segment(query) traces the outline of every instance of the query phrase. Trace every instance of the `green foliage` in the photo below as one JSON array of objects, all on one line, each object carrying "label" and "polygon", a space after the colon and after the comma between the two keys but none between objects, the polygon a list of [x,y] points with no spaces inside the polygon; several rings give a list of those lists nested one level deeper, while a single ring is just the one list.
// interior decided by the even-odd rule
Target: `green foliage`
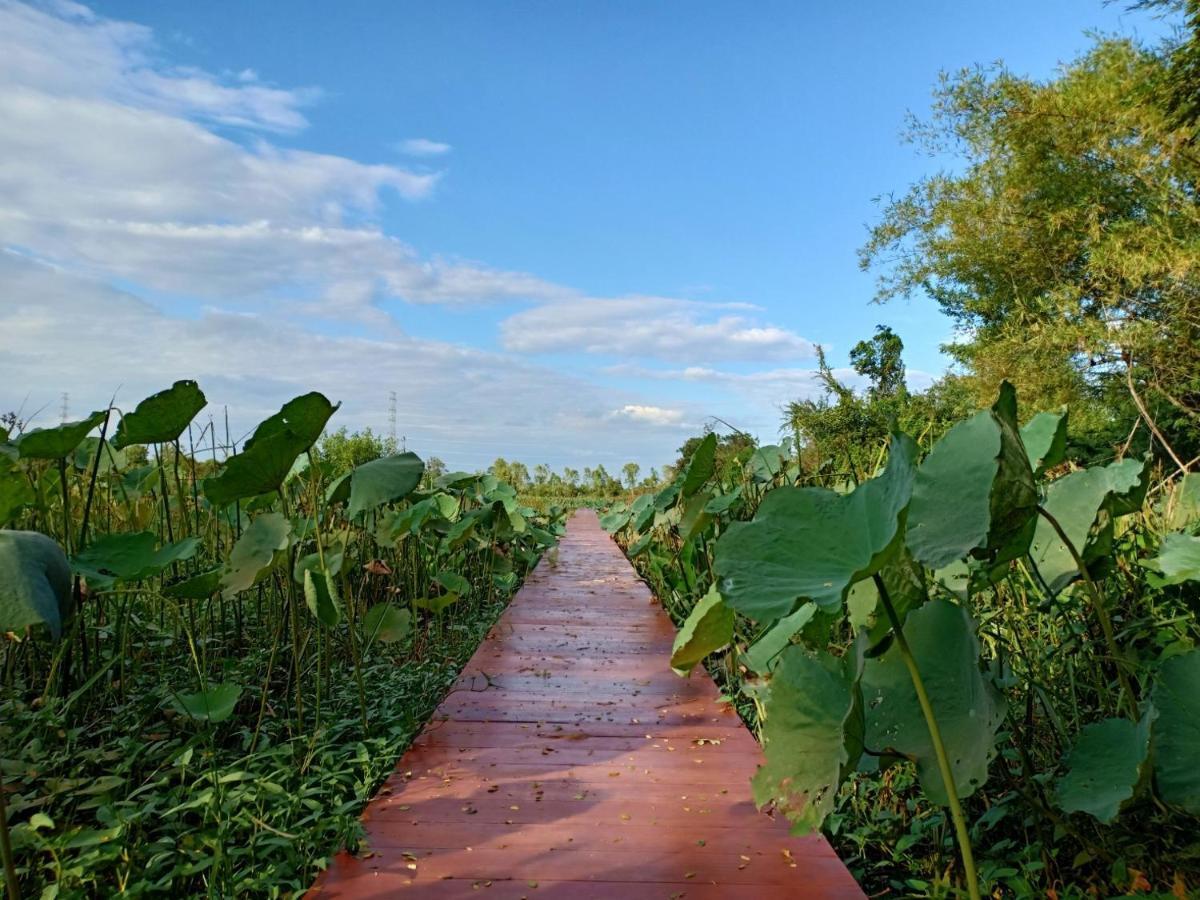
[{"label": "green foliage", "polygon": [[782,809],[799,833],[817,829],[834,806],[839,785],[856,763],[863,749],[863,707],[857,684],[858,672],[846,673],[844,663],[824,653],[812,653],[794,645],[783,652],[773,674],[764,706],[767,712],[762,738],[767,761],[753,779],[754,799],[760,806],[773,801]]},{"label": "green foliage", "polygon": [[1200,538],[1182,534],[1169,534],[1164,537],[1157,556],[1143,562],[1148,567],[1154,569],[1162,575],[1162,582],[1167,585],[1179,584],[1185,581],[1200,581]]},{"label": "green foliage", "polygon": [[203,480],[203,492],[214,506],[221,507],[236,501],[274,492],[282,486],[297,458],[309,446],[305,438],[286,429],[269,434],[257,440],[252,449],[229,458],[220,474]]},{"label": "green foliage", "polygon": [[726,604],[739,612],[759,621],[770,621],[790,614],[798,600],[812,600],[826,612],[839,612],[851,584],[878,571],[896,551],[912,489],[915,446],[904,434],[895,436],[885,472],[844,496],[823,488],[782,487],[769,492],[751,523],[732,523],[720,538],[714,556],[714,566]]},{"label": "green foliage", "polygon": [[243,689],[239,685],[231,683],[212,684],[201,692],[181,694],[175,698],[175,706],[179,711],[196,720],[215,724],[228,720],[233,714]]},{"label": "green foliage", "polygon": [[[883,472],[854,486],[807,445],[744,456],[693,488],[706,517],[695,517],[678,479],[634,502],[609,507],[615,534],[681,628],[675,647],[693,649],[764,741],[767,763],[753,783],[757,802],[774,804],[802,830],[823,827],[869,892],[943,896],[972,892],[1083,896],[1084,885],[1119,894],[1147,881],[1165,891],[1195,880],[1194,770],[1200,686],[1190,684],[1200,633],[1191,564],[1193,534],[1161,534],[1163,524],[1192,529],[1189,478],[1159,478],[1148,461],[1134,457],[1074,470],[1064,456],[1074,444],[1064,411],[1034,417],[1020,430],[1014,395],[1005,387],[995,405],[960,424],[946,423],[918,466],[916,443],[898,435]],[[715,589],[735,616],[716,641],[697,642],[695,627],[711,614]],[[850,458],[878,467],[881,448],[858,446]],[[946,856],[958,846],[964,862],[948,869]],[[1082,581],[1071,548],[1086,561],[1088,580]],[[868,403],[869,393],[846,402]]]},{"label": "green foliage", "polygon": [[[1094,452],[1122,440],[1139,410],[1127,380],[1183,460],[1200,450],[1191,415],[1200,410],[1200,322],[1193,276],[1200,244],[1200,210],[1192,195],[1200,164],[1193,148],[1194,131],[1162,108],[1163,86],[1179,71],[1170,47],[1144,47],[1127,40],[1101,39],[1085,54],[1045,81],[1022,77],[1000,65],[968,68],[943,76],[935,94],[931,121],[914,123],[909,137],[918,145],[938,153],[955,152],[955,164],[921,180],[889,201],[861,254],[862,266],[879,270],[879,299],[927,293],[954,322],[959,333],[948,349],[963,366],[978,400],[991,395],[1002,380],[1013,381],[1035,409],[1071,405],[1080,443]],[[1185,45],[1195,54],[1195,37]]]},{"label": "green foliage", "polygon": [[67,458],[81,444],[88,433],[105,421],[108,413],[104,410],[94,412],[86,418],[77,422],[65,423],[56,427],[35,429],[24,433],[14,441],[21,459],[32,459],[55,460]]},{"label": "green foliage", "polygon": [[280,411],[259,424],[252,435],[243,445],[243,452],[252,451],[257,444],[277,435],[289,432],[307,449],[315,444],[320,437],[327,422],[340,405],[331,403],[324,395],[317,392],[311,392],[293,399],[284,404]]},{"label": "green foliage", "polygon": [[1037,502],[1032,476],[1015,423],[1015,395],[1006,383],[996,405],[953,427],[935,446],[917,470],[907,528],[907,543],[915,558],[935,570],[966,556],[994,557],[1000,550],[1009,550],[1008,558],[1022,554],[1024,546],[1009,547],[1026,531]]},{"label": "green foliage", "polygon": [[[421,491],[422,463],[414,454],[365,461],[342,485],[315,443],[335,407],[317,393],[291,400],[224,463],[192,458],[176,445],[162,447],[149,466],[138,445],[115,451],[102,437],[86,436],[103,418],[30,435],[23,457],[0,434],[0,503],[7,520],[30,531],[0,531],[0,761],[21,894],[53,896],[163,895],[276,896],[302,894],[330,853],[359,839],[358,813],[455,677],[510,595],[561,528],[556,515],[539,515],[496,478],[463,474]],[[195,409],[200,390],[185,382],[144,402],[123,420],[122,439],[170,444],[187,427],[185,399]],[[59,545],[77,547],[69,562]],[[82,577],[73,593],[71,565]]]},{"label": "green foliage", "polygon": [[1081,574],[1071,550],[1075,550],[1085,563],[1090,563],[1108,552],[1112,539],[1114,518],[1132,512],[1140,507],[1148,485],[1149,467],[1145,460],[1127,459],[1109,465],[1072,472],[1052,482],[1046,492],[1045,511],[1058,523],[1070,544],[1064,543],[1051,521],[1044,517],[1037,524],[1030,555],[1041,577],[1052,591],[1057,592]]},{"label": "green foliage", "polygon": [[696,664],[712,653],[726,646],[732,641],[734,628],[734,611],[725,605],[718,591],[714,587],[697,603],[678,633],[674,642],[670,662],[671,667],[679,674],[688,675]]},{"label": "green foliage", "polygon": [[336,580],[330,572],[320,569],[305,569],[303,573],[303,585],[306,605],[319,622],[328,627],[335,627],[341,621],[341,609],[337,600],[338,592]]},{"label": "green foliage", "polygon": [[399,609],[389,603],[380,603],[368,610],[364,618],[364,628],[367,636],[385,643],[395,643],[407,637],[411,631],[412,619],[411,613],[406,609]]},{"label": "green foliage", "polygon": [[[948,601],[935,600],[910,613],[903,628],[932,703],[949,758],[959,797],[969,797],[987,781],[989,763],[995,753],[996,733],[1004,717],[1004,702],[981,670],[974,624],[966,610]],[[883,656],[866,662],[862,683],[866,716],[866,743],[876,751],[885,750],[915,761],[923,793],[935,804],[948,804],[947,788],[938,769],[935,746],[898,646],[894,644]]]},{"label": "green foliage", "polygon": [[207,400],[195,381],[176,381],[172,387],[148,397],[139,403],[132,412],[122,417],[113,438],[113,447],[118,450],[133,445],[172,442],[179,438],[188,425],[206,404]]},{"label": "green foliage", "polygon": [[424,469],[422,461],[413,453],[408,452],[367,462],[356,468],[351,475],[348,515],[353,519],[365,511],[374,509],[383,504],[401,500],[413,491],[420,482]]},{"label": "green foliage", "polygon": [[95,540],[84,550],[71,558],[72,569],[86,578],[90,587],[111,588],[116,581],[135,582],[160,574],[174,564],[193,558],[201,547],[200,538],[191,537],[157,548],[158,540],[154,533],[146,531],[105,535]]},{"label": "green foliage", "polygon": [[1068,415],[1065,411],[1061,413],[1041,412],[1035,415],[1020,431],[1021,440],[1025,447],[1030,465],[1036,477],[1042,476],[1046,471],[1063,462],[1066,457]]},{"label": "green foliage", "polygon": [[234,545],[221,575],[219,583],[224,596],[230,597],[253,586],[267,576],[289,546],[292,532],[292,524],[281,512],[272,512],[258,515]]},{"label": "green foliage", "polygon": [[1158,672],[1152,694],[1153,704],[1159,715],[1154,730],[1153,749],[1155,783],[1165,801],[1196,816],[1200,816],[1200,770],[1195,763],[1200,756],[1200,651],[1194,651],[1168,659]]},{"label": "green foliage", "polygon": [[333,478],[347,474],[357,467],[371,461],[394,453],[397,448],[390,445],[390,441],[376,435],[368,428],[358,432],[351,433],[343,427],[325,435],[316,448],[316,454]]},{"label": "green foliage", "polygon": [[1066,771],[1055,786],[1059,807],[1068,812],[1086,812],[1105,824],[1112,822],[1123,806],[1131,800],[1142,780],[1150,748],[1150,712],[1137,724],[1125,718],[1104,720],[1084,726],[1064,763]]},{"label": "green foliage", "polygon": [[67,559],[60,546],[47,536],[33,532],[0,530],[0,631],[21,631],[31,626],[45,625],[56,640],[61,636],[63,623],[70,614],[73,606],[70,569]]}]

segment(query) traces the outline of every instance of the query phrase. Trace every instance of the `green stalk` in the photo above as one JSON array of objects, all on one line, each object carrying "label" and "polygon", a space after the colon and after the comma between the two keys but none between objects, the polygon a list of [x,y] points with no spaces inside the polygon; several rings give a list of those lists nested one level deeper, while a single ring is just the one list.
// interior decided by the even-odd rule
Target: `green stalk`
[{"label": "green stalk", "polygon": [[873,578],[885,610],[901,656],[908,671],[932,741],[941,776],[947,791],[951,814],[962,859],[969,897],[973,900],[980,900],[979,882],[966,820],[957,792],[955,781],[942,735],[922,678],[882,578],[877,573]]},{"label": "green stalk", "polygon": [[1138,722],[1137,699],[1127,669],[1127,661],[1117,644],[1111,620],[1098,587],[1092,579],[1085,563],[1077,549],[1067,536],[1059,522],[1043,507],[1039,505],[1038,512],[1052,527],[1061,541],[1068,550],[1091,596],[1093,609],[1100,624],[1109,653],[1115,664],[1123,698],[1127,705],[1127,711],[1132,721]]},{"label": "green stalk", "polygon": [[17,883],[17,878],[7,822],[7,807],[2,778],[0,775],[0,854],[3,858],[3,865],[9,900],[20,900],[20,893]]}]

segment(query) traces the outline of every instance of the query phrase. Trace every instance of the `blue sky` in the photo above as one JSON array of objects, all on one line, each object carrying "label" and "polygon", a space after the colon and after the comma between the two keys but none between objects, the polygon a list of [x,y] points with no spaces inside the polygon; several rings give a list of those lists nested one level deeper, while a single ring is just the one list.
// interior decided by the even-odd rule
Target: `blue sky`
[{"label": "blue sky", "polygon": [[[782,403],[813,390],[811,344],[825,345],[835,366],[880,322],[901,333],[916,380],[941,372],[949,326],[928,300],[872,306],[873,276],[859,272],[855,255],[879,209],[873,201],[948,162],[923,157],[899,140],[906,112],[924,113],[938,71],[1002,59],[1013,70],[1043,77],[1088,46],[1088,29],[1156,37],[1163,25],[1120,4],[1045,2],[880,4],[553,2],[341,3],[190,3],[0,4],[0,87],[17,89],[15,110],[48,144],[24,137],[2,151],[21,165],[0,180],[0,247],[0,328],[22,340],[0,345],[0,406],[57,407],[65,390],[79,413],[115,392],[127,403],[177,377],[195,377],[241,427],[299,391],[316,387],[343,401],[342,424],[386,428],[387,393],[396,390],[400,429],[417,449],[469,469],[501,454],[554,465],[661,465],[712,414],[773,440]],[[64,176],[80,188],[67,198]]]}]

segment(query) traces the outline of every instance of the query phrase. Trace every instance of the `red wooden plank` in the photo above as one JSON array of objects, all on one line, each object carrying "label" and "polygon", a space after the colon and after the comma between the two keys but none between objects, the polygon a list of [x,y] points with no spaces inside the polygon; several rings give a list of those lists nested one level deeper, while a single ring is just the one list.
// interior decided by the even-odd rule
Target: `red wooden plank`
[{"label": "red wooden plank", "polygon": [[681,680],[667,666],[675,629],[590,510],[573,516],[555,561],[546,558],[532,574],[364,814],[367,849],[357,858],[342,852],[313,886],[314,895],[345,897],[445,897],[704,900],[708,898],[863,897],[862,893],[822,836],[789,837],[786,824],[754,810],[748,783],[762,756],[758,746],[703,671]]}]

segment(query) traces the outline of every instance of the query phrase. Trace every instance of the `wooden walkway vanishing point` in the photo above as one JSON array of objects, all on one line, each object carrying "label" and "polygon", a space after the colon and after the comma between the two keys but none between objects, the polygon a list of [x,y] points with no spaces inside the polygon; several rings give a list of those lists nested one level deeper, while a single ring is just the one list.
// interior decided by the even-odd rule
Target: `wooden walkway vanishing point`
[{"label": "wooden walkway vanishing point", "polygon": [[708,900],[712,898],[858,898],[863,894],[823,837],[789,838],[787,824],[755,811],[748,782],[761,760],[761,750],[701,666],[685,681],[668,668],[675,628],[591,510],[575,513],[557,551],[541,561],[364,814],[367,839],[357,858],[343,851],[314,885],[312,896],[598,900]]}]

